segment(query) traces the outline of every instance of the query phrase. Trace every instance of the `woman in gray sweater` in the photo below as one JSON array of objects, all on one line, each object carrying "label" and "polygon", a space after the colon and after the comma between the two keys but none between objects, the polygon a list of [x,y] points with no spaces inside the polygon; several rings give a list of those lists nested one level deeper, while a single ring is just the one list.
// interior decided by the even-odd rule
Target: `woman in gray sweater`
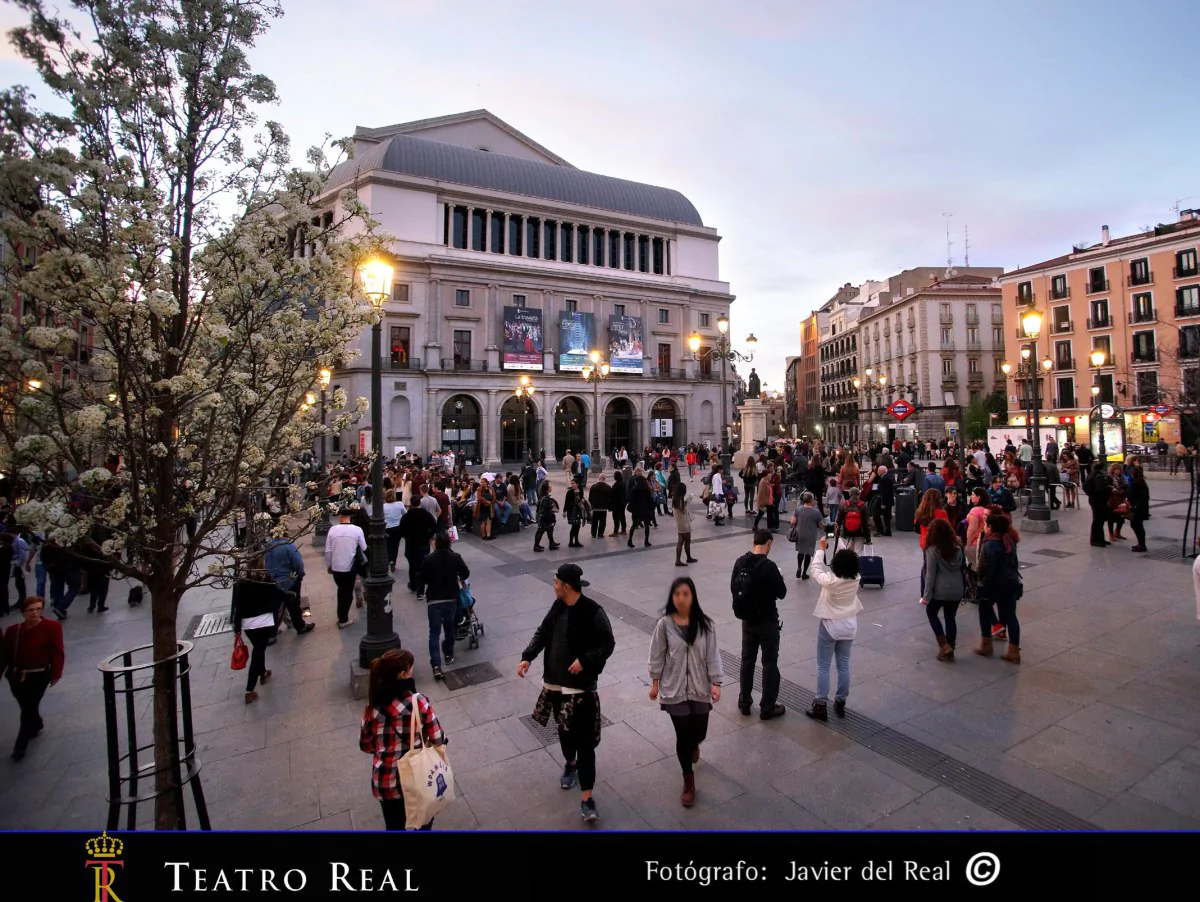
[{"label": "woman in gray sweater", "polygon": [[824,534],[824,519],[815,505],[815,495],[806,491],[800,497],[801,505],[796,508],[791,521],[791,532],[797,553],[797,579],[809,579],[809,571],[818,538]]},{"label": "woman in gray sweater", "polygon": [[702,611],[694,582],[683,576],[672,583],[663,615],[656,625],[651,641],[648,665],[651,681],[650,700],[659,700],[663,710],[670,714],[676,735],[676,751],[685,781],[680,804],[691,808],[695,800],[694,764],[699,761],[699,746],[705,740],[712,705],[720,700],[723,672],[714,624]]},{"label": "woman in gray sweater", "polygon": [[[929,524],[926,539],[925,562],[925,585],[921,599],[939,647],[938,660],[947,663],[953,663],[956,632],[955,614],[964,596],[963,566],[965,559],[954,530],[947,521],[938,519]],[[940,610],[945,620],[944,630],[938,616]]]}]

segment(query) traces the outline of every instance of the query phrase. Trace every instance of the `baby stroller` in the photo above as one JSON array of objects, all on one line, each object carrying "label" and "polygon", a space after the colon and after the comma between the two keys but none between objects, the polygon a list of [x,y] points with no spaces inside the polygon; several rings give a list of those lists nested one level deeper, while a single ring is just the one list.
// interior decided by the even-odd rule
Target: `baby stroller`
[{"label": "baby stroller", "polygon": [[470,589],[470,584],[468,579],[460,589],[456,623],[455,642],[467,641],[469,649],[476,649],[479,645],[479,638],[485,634],[484,626],[478,618],[475,609],[475,600]]}]

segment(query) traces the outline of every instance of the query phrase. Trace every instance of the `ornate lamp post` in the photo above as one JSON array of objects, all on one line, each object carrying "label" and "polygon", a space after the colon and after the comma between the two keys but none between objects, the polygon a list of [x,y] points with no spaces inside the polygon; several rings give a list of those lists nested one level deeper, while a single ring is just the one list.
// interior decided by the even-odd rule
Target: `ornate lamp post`
[{"label": "ornate lamp post", "polygon": [[[720,457],[723,474],[729,475],[732,455],[729,440],[728,394],[726,365],[730,362],[753,362],[753,350],[748,354],[742,354],[732,349],[728,335],[730,323],[727,315],[721,314],[717,321],[719,336],[717,346],[701,353],[700,348],[701,338],[698,333],[693,333],[689,340],[689,345],[696,359],[720,360],[721,366],[721,438]],[[753,347],[758,341],[752,333],[746,339],[746,343]]]},{"label": "ornate lamp post", "polygon": [[535,392],[535,388],[530,377],[526,374],[519,377],[518,385],[514,392],[514,396],[522,402],[524,446],[524,456],[527,461],[531,454],[528,429],[528,412],[530,401]]},{"label": "ornate lamp post", "polygon": [[[1022,316],[1022,328],[1029,341],[1028,356],[1022,348],[1022,356],[1029,360],[1028,369],[1029,384],[1032,388],[1032,417],[1033,421],[1032,454],[1032,488],[1030,502],[1025,514],[1026,518],[1036,524],[1047,524],[1047,531],[1057,531],[1057,522],[1049,529],[1052,520],[1045,493],[1045,478],[1040,440],[1040,412],[1039,385],[1041,376],[1037,369],[1037,342],[1043,322],[1043,315],[1035,309],[1030,309]],[[1048,356],[1040,365],[1048,372],[1054,364]]]},{"label": "ornate lamp post", "polygon": [[593,348],[589,355],[590,364],[585,365],[581,373],[583,379],[593,386],[594,398],[592,421],[593,429],[592,456],[593,466],[598,466],[602,458],[598,435],[599,415],[599,384],[608,377],[610,370],[610,364],[603,360],[601,353]]},{"label": "ornate lamp post", "polygon": [[367,631],[359,645],[359,666],[365,668],[387,651],[400,647],[400,640],[394,631],[391,601],[392,578],[387,569],[387,552],[383,510],[383,449],[381,340],[383,308],[392,291],[393,267],[380,260],[371,260],[361,266],[360,271],[363,292],[375,307],[376,316],[372,331],[372,401],[372,501],[368,545],[369,574],[364,581],[368,616]]},{"label": "ornate lamp post", "polygon": [[[1091,390],[1094,402],[1098,401],[1098,397],[1100,393],[1099,378],[1099,371],[1107,363],[1107,356],[1103,349],[1097,348],[1090,353],[1090,361],[1095,370]],[[1099,457],[1103,466],[1107,467],[1107,457],[1105,443],[1105,419],[1099,405],[1094,403],[1091,413],[1093,421],[1099,412]]]},{"label": "ornate lamp post", "polygon": [[332,376],[331,369],[323,368],[318,371],[317,381],[320,386],[320,412],[322,432],[318,439],[318,457],[320,469],[316,482],[318,486],[318,502],[321,508],[321,514],[314,528],[313,545],[322,548],[330,526],[330,520],[327,504],[326,490],[327,464],[326,455],[327,437],[324,433],[327,417],[327,392]]}]

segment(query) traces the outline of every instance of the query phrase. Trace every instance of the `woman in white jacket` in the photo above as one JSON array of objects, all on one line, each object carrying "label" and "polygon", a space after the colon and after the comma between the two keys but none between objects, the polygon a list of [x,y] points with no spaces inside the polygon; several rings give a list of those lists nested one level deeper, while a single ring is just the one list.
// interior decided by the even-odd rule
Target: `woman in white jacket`
[{"label": "woman in white jacket", "polygon": [[852,643],[857,631],[857,614],[864,609],[858,597],[859,581],[859,558],[853,550],[845,549],[835,552],[831,564],[825,564],[824,553],[828,546],[827,538],[822,537],[819,543],[820,553],[811,564],[811,575],[822,589],[813,614],[820,619],[817,642],[817,691],[813,703],[805,712],[809,718],[827,722],[827,703],[830,685],[830,665],[835,656],[838,679],[834,710],[838,717],[845,717],[845,704],[850,686],[850,656]]}]

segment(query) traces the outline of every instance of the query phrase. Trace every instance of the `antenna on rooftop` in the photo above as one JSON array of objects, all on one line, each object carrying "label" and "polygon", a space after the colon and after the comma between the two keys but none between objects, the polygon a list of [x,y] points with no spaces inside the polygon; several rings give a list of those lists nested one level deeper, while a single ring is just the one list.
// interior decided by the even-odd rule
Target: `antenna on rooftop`
[{"label": "antenna on rooftop", "polygon": [[950,237],[950,220],[956,214],[952,213],[942,213],[945,219],[946,229],[947,261],[947,268],[944,276],[948,278],[956,274],[953,267],[952,247],[953,243]]},{"label": "antenna on rooftop", "polygon": [[970,246],[969,241],[969,227],[964,225],[964,267],[969,269],[969,250]]}]

